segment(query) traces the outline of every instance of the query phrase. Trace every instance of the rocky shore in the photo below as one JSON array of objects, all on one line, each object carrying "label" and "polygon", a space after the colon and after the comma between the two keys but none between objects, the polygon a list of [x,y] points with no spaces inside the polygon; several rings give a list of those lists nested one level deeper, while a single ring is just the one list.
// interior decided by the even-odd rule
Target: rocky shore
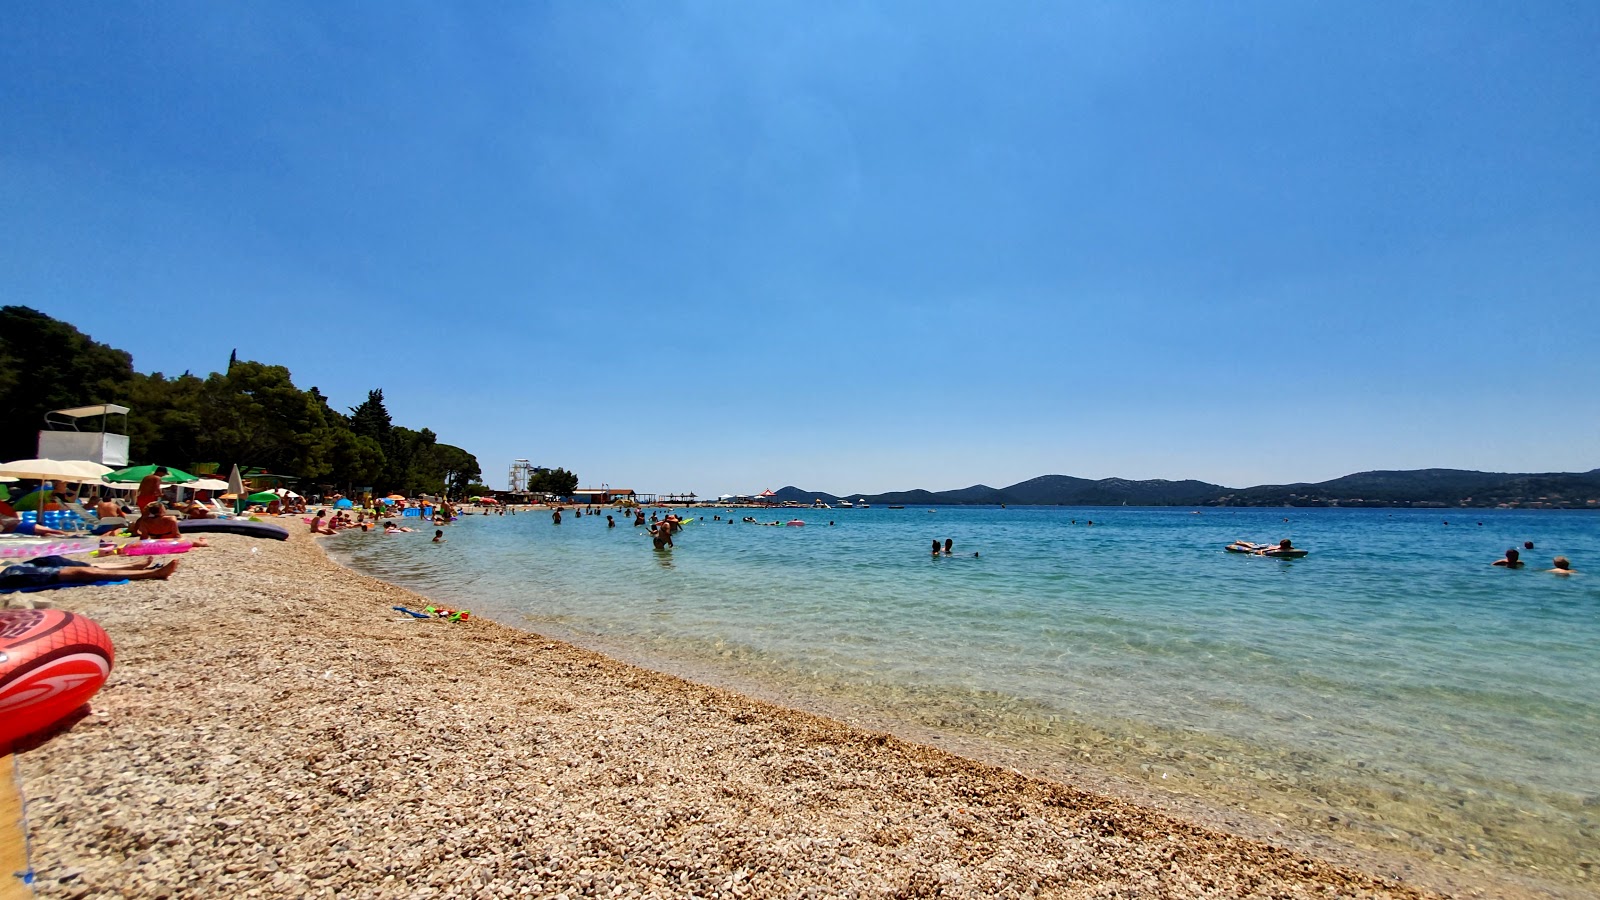
[{"label": "rocky shore", "polygon": [[415,595],[335,566],[304,534],[283,543],[225,536],[187,555],[173,580],[54,592],[49,599],[99,620],[117,643],[117,667],[87,716],[70,730],[18,756],[40,896],[56,898],[261,897],[1427,897],[1427,891],[1180,820],[1163,813],[632,666],[561,643],[485,621],[415,620],[390,607],[423,604]]}]

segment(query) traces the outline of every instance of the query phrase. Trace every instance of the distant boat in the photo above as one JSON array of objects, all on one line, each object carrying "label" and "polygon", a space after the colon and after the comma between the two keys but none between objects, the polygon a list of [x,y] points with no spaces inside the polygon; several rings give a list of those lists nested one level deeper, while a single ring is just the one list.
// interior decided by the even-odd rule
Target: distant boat
[{"label": "distant boat", "polygon": [[820,498],[816,498],[811,508],[830,509],[834,507],[832,507]]},{"label": "distant boat", "polygon": [[838,508],[853,508],[852,502],[846,499],[841,499],[837,501]]},{"label": "distant boat", "polygon": [[865,509],[870,508],[870,504],[863,499],[855,503],[855,508],[861,509]]},{"label": "distant boat", "polygon": [[891,505],[887,507],[892,510],[902,510],[906,508],[902,505]]}]

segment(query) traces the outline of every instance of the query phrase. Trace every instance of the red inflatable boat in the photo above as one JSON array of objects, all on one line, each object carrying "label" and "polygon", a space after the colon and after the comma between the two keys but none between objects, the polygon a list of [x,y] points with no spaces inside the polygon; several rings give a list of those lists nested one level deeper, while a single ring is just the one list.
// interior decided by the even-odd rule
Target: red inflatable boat
[{"label": "red inflatable boat", "polygon": [[64,610],[0,610],[0,752],[19,738],[47,728],[84,704],[103,685],[113,666],[113,646],[106,632],[92,620]]}]

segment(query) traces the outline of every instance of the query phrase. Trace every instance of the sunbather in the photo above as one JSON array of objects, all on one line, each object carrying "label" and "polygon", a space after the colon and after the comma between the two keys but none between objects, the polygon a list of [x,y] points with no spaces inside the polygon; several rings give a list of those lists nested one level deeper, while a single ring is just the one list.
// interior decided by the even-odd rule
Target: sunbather
[{"label": "sunbather", "polygon": [[146,564],[94,565],[61,556],[45,556],[0,569],[0,590],[12,590],[44,587],[55,584],[91,582],[126,579],[130,580],[167,579],[176,569],[179,561],[173,560],[157,567],[150,567]]},{"label": "sunbather", "polygon": [[178,539],[180,535],[177,518],[166,514],[166,510],[160,501],[154,501],[144,507],[142,516],[129,527],[134,536],[147,540],[166,539]]}]

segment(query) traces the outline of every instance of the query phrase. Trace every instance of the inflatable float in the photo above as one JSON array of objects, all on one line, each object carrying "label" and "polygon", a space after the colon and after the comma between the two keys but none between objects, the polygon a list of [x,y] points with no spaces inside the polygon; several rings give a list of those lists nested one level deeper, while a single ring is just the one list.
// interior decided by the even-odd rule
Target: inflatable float
[{"label": "inflatable float", "polygon": [[1297,548],[1281,549],[1277,544],[1258,544],[1246,541],[1237,541],[1224,547],[1227,552],[1259,555],[1276,558],[1295,559],[1305,557],[1309,551]]},{"label": "inflatable float", "polygon": [[795,519],[784,523],[788,526],[795,527],[804,527],[806,524],[803,520]]},{"label": "inflatable float", "polygon": [[287,541],[290,533],[283,527],[266,523],[245,521],[234,519],[189,519],[179,521],[178,525],[180,533],[215,533],[234,534]]},{"label": "inflatable float", "polygon": [[51,609],[0,610],[0,751],[21,738],[51,726],[87,702],[104,683],[113,666],[113,644],[105,632],[97,623],[74,613]]}]

